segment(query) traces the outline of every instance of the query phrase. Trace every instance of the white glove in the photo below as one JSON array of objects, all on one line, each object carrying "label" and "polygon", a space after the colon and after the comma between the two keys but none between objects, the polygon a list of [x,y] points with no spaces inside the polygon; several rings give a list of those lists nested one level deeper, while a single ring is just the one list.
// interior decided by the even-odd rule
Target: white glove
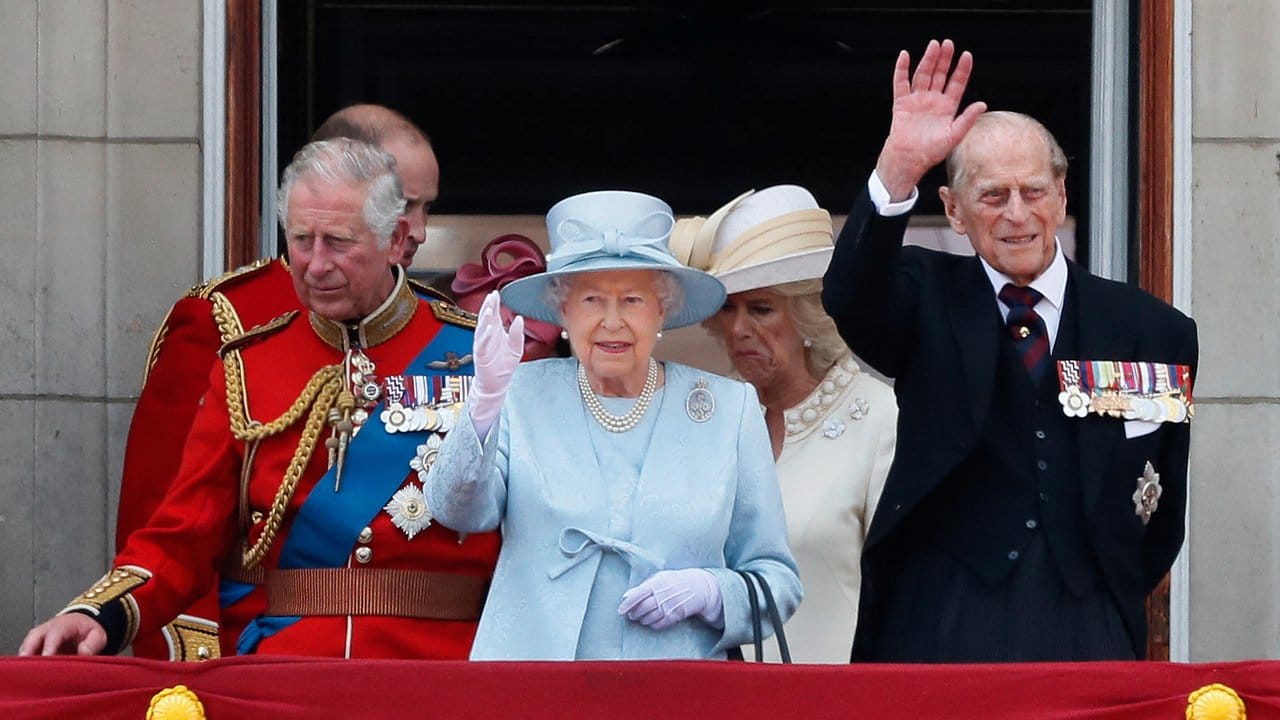
[{"label": "white glove", "polygon": [[504,329],[499,309],[500,303],[498,291],[492,291],[486,296],[479,313],[473,341],[473,358],[475,373],[469,396],[469,414],[478,435],[483,441],[498,416],[513,373],[522,356],[524,347],[523,316],[516,315],[509,330]]},{"label": "white glove", "polygon": [[628,618],[657,630],[664,630],[689,617],[698,616],[714,627],[721,627],[723,623],[723,609],[721,592],[714,575],[702,567],[676,570],[661,570],[638,585],[626,591],[618,610],[619,614],[625,614]]}]

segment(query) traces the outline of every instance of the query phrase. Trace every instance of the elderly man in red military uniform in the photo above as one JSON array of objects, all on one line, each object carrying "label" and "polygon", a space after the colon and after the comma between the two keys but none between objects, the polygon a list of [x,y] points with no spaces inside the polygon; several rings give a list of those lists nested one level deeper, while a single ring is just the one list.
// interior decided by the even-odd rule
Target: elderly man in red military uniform
[{"label": "elderly man in red military uniform", "polygon": [[[269,321],[290,310],[301,309],[285,259],[265,259],[191,288],[170,310],[152,342],[142,388],[131,423],[125,452],[116,529],[116,551],[122,550],[130,534],[143,526],[158,506],[179,467],[185,441],[221,344],[247,330]],[[379,105],[362,104],[345,107],[326,119],[311,137],[314,141],[346,136],[380,146],[394,156],[406,203],[407,240],[400,264],[407,269],[424,238],[428,211],[438,195],[439,167],[426,134],[400,113]],[[259,572],[244,573],[237,562],[223,569],[221,608],[217,588],[211,589],[173,622],[157,631],[140,633],[131,647],[135,656],[157,659],[197,660],[235,653],[236,642],[245,625],[263,610],[263,595],[252,588],[262,580]],[[431,299],[449,300],[432,289],[410,280],[416,293]],[[213,311],[215,297],[222,310],[216,318]],[[210,645],[215,636],[221,648]]]},{"label": "elderly man in red military uniform", "polygon": [[[25,638],[20,654],[118,652],[141,631],[154,631],[179,614],[206,589],[230,557],[247,569],[262,568],[266,607],[241,636],[239,651],[312,656],[466,658],[500,541],[494,532],[463,537],[433,522],[419,483],[469,390],[471,322],[449,304],[417,298],[397,263],[404,256],[408,225],[394,159],[384,151],[359,141],[339,139],[304,146],[283,174],[279,204],[288,245],[292,284],[303,307],[225,342],[196,415],[174,483],[146,525],[131,535],[109,573]],[[214,315],[222,321],[229,306],[214,297]]]}]

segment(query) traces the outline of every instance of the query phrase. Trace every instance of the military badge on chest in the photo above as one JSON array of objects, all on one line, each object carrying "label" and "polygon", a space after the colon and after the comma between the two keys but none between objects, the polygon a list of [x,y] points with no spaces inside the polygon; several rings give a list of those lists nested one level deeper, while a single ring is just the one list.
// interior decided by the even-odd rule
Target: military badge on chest
[{"label": "military badge on chest", "polygon": [[1191,386],[1190,367],[1183,365],[1129,361],[1064,360],[1057,363],[1060,391],[1058,398],[1065,416],[1082,418],[1091,413],[1101,416],[1158,423],[1189,423],[1194,414]]},{"label": "military badge on chest", "polygon": [[327,421],[333,431],[325,443],[329,453],[328,466],[336,466],[334,492],[340,491],[343,468],[347,451],[351,441],[368,420],[370,411],[378,402],[382,393],[375,371],[375,365],[360,349],[354,348],[347,353],[343,363],[344,383],[335,403],[328,412]]},{"label": "military badge on chest", "polygon": [[425,376],[399,375],[388,377],[383,383],[383,390],[387,401],[386,408],[381,412],[380,417],[388,433],[411,432],[447,433],[453,426],[468,394],[472,378],[468,376],[447,376],[439,375]]},{"label": "military badge on chest", "polygon": [[426,441],[418,446],[408,465],[415,474],[397,491],[383,508],[393,524],[411,540],[430,526],[433,519],[422,486],[435,459],[445,434],[452,429],[463,410],[472,380],[470,376],[432,375],[428,376],[399,375],[386,378],[382,384],[382,392],[387,404],[379,416],[387,433],[426,432]]},{"label": "military badge on chest", "polygon": [[1137,487],[1132,497],[1135,507],[1135,513],[1141,520],[1144,525],[1148,524],[1152,515],[1158,508],[1158,502],[1161,496],[1163,489],[1160,483],[1160,476],[1149,461],[1145,465],[1143,475],[1137,478]]}]

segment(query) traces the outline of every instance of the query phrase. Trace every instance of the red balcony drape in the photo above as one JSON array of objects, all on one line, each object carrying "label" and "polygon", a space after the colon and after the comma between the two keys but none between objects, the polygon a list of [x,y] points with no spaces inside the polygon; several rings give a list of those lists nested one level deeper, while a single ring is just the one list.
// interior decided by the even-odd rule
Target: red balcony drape
[{"label": "red balcony drape", "polygon": [[313,720],[324,718],[544,718],[558,720],[643,720],[768,718],[772,720],[807,720],[811,718],[953,718],[1065,720],[1173,720],[1186,717],[1188,696],[1202,686],[1218,682],[1234,689],[1245,703],[1249,719],[1280,718],[1280,662],[1246,662],[1217,664],[1111,663],[944,666],[777,666],[714,662],[467,663],[463,662],[358,661],[239,657],[198,664],[175,664],[124,658],[5,658],[0,661],[0,719],[83,718],[143,720],[154,693],[181,683],[197,694],[209,719],[258,718]]}]

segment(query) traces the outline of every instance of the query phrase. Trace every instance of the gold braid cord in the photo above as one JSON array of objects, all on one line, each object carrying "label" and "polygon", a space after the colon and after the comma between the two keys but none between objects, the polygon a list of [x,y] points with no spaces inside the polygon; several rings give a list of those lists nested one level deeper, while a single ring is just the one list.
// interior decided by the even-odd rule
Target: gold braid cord
[{"label": "gold braid cord", "polygon": [[220,333],[221,338],[224,343],[244,332],[243,326],[233,305],[225,295],[219,292],[214,292],[209,297],[213,304],[213,316]]},{"label": "gold braid cord", "polygon": [[162,322],[153,335],[149,348],[147,358],[143,372],[142,385],[145,385],[151,372],[158,361],[159,357],[160,348],[168,333],[169,329],[168,324],[173,311],[173,306],[167,312]]},{"label": "gold braid cord", "polygon": [[244,568],[255,567],[265,556],[279,531],[285,513],[314,450],[327,419],[328,411],[334,404],[343,387],[342,366],[326,366],[317,371],[308,382],[304,390],[285,413],[268,423],[251,423],[243,411],[243,379],[240,374],[239,353],[233,352],[223,359],[227,377],[227,399],[232,434],[238,439],[248,442],[260,440],[280,433],[298,421],[304,412],[309,409],[299,442],[275,496],[264,529],[252,546],[244,552],[242,559]]},{"label": "gold braid cord", "polygon": [[[313,453],[330,411],[344,386],[343,368],[341,364],[321,367],[309,380],[301,393],[281,416],[267,423],[251,420],[248,410],[248,399],[245,391],[244,368],[239,347],[224,347],[223,363],[226,382],[226,396],[231,432],[236,439],[248,443],[253,443],[279,434],[299,421],[307,413],[300,440],[274,498],[264,529],[255,542],[242,555],[243,568],[255,567],[265,557],[281,527],[285,513]],[[242,325],[231,303],[220,293],[214,292],[211,296],[214,317],[225,341],[243,335]]]}]

